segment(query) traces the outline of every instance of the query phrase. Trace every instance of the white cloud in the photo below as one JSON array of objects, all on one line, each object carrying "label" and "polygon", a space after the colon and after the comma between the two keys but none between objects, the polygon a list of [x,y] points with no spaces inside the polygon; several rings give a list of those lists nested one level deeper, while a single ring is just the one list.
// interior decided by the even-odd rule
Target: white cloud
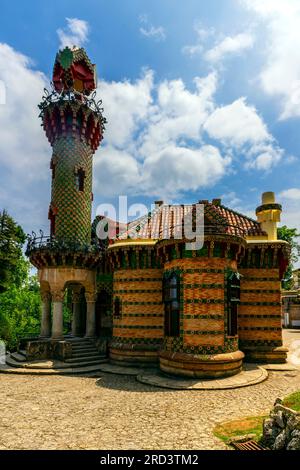
[{"label": "white cloud", "polygon": [[279,163],[283,155],[283,150],[279,148],[275,140],[269,132],[266,125],[261,117],[259,116],[255,107],[248,105],[245,98],[241,97],[229,105],[217,108],[208,118],[204,125],[204,129],[208,132],[209,136],[222,142],[227,146],[233,149],[235,148],[245,155],[246,159],[245,163],[245,167],[249,169],[268,170]]},{"label": "white cloud", "polygon": [[1,131],[0,148],[0,167],[1,203],[2,207],[13,207],[15,216],[22,220],[25,214],[25,223],[29,223],[30,217],[34,218],[41,216],[38,206],[43,200],[47,208],[50,189],[46,191],[40,188],[49,175],[49,164],[51,149],[41,127],[41,122],[38,117],[39,112],[37,105],[41,100],[44,88],[48,83],[47,78],[40,72],[34,69],[30,59],[6,44],[0,44],[0,80],[4,83],[6,91],[6,103],[0,106],[0,127]]},{"label": "white cloud", "polygon": [[41,100],[44,88],[48,82],[46,78],[42,73],[31,68],[31,62],[29,58],[17,52],[12,48],[5,44],[0,44],[0,80],[5,84],[6,94],[6,103],[0,107],[0,126],[1,130],[0,149],[0,161],[3,166],[7,168],[13,167],[15,171],[25,171],[24,177],[29,180],[35,177],[36,173],[42,166],[49,148],[40,124],[37,105]]},{"label": "white cloud", "polygon": [[218,148],[210,145],[203,145],[196,149],[184,147],[173,144],[165,147],[158,153],[154,153],[145,159],[143,170],[142,184],[146,191],[155,194],[157,190],[163,196],[176,197],[180,192],[184,192],[188,185],[190,190],[194,191],[201,187],[205,187],[212,186],[224,176],[227,168],[231,162],[230,157],[223,157]]},{"label": "white cloud", "polygon": [[257,113],[255,107],[250,106],[246,103],[246,99],[242,97],[235,101],[229,105],[217,108],[209,117],[205,124],[205,128],[209,135],[215,138],[226,141],[231,145],[235,145],[239,146],[248,142],[255,143],[271,139],[265,124],[262,119]]},{"label": "white cloud", "polygon": [[130,192],[131,194],[136,192],[136,186],[140,179],[140,173],[137,161],[132,155],[124,150],[119,150],[109,145],[108,145],[96,153],[94,160],[94,191],[99,194],[107,196],[114,196],[117,194],[121,194]]},{"label": "white cloud", "polygon": [[193,45],[188,45],[183,47],[182,50],[183,54],[189,55],[191,57],[202,54],[202,53],[204,50],[204,46],[201,44],[197,44]]},{"label": "white cloud", "polygon": [[139,20],[142,25],[139,30],[142,35],[146,37],[155,39],[157,41],[164,41],[166,38],[166,34],[165,30],[162,26],[158,26],[156,27],[151,24],[148,19],[148,15],[140,15],[140,16]]},{"label": "white cloud", "polygon": [[58,29],[57,33],[60,40],[60,49],[66,48],[66,46],[70,47],[75,46],[82,46],[86,43],[88,39],[89,27],[88,23],[86,21],[75,18],[66,18],[67,22],[67,26],[63,29]]},{"label": "white cloud", "polygon": [[[266,154],[276,153],[276,143],[256,110],[242,98],[226,106],[217,106],[215,95],[218,88],[218,75],[214,72],[204,77],[195,77],[193,86],[189,90],[181,79],[155,82],[153,71],[144,70],[142,76],[135,81],[99,82],[98,95],[102,100],[108,122],[102,145],[95,155],[94,188],[96,199],[121,194],[179,198],[180,194],[215,185],[243,155],[249,168],[268,169],[270,165]],[[1,173],[0,177],[2,205],[16,208],[15,215],[28,231],[30,227],[47,226],[47,209],[50,199],[50,176],[49,165],[51,148],[40,125],[37,106],[41,99],[44,87],[48,85],[48,78],[33,68],[30,60],[3,43],[0,47],[0,79],[5,83],[7,94],[7,104],[0,107],[0,123],[1,129],[0,152]],[[214,142],[208,141],[207,132]]]},{"label": "white cloud", "polygon": [[[198,77],[194,78],[194,89],[189,91],[181,79],[164,81],[160,83],[154,83],[153,72],[147,70],[140,79],[134,82],[100,82],[98,93],[102,100],[109,119],[102,149],[97,154],[99,177],[95,174],[99,190],[103,189],[103,195],[114,194],[126,191],[132,194],[144,194],[169,197],[176,197],[185,191],[195,191],[200,188],[215,184],[229,171],[233,160],[242,160],[246,169],[267,171],[281,160],[283,153],[255,108],[247,103],[245,98],[241,98],[226,106],[217,107],[214,96],[218,85],[218,75],[214,72],[203,78]],[[213,145],[207,145],[207,136],[205,130],[214,141]],[[100,165],[102,153],[105,172],[101,174]]]},{"label": "white cloud", "polygon": [[300,202],[300,188],[290,188],[290,189],[282,191],[279,195],[280,197],[284,199],[288,199],[293,201],[297,201]]},{"label": "white cloud", "polygon": [[123,147],[130,143],[132,135],[139,124],[145,119],[151,108],[152,100],[151,92],[153,87],[153,72],[146,70],[143,77],[144,78],[137,80],[134,84],[125,79],[123,82],[109,82],[101,81],[98,85],[98,94],[103,100],[105,107],[105,116],[108,121],[105,134],[105,142],[112,144],[117,147]]},{"label": "white cloud", "polygon": [[240,34],[226,37],[212,48],[205,53],[204,57],[207,61],[215,63],[220,61],[227,56],[240,54],[247,49],[252,48],[254,43],[254,39],[252,35],[248,33],[242,33]]},{"label": "white cloud", "polygon": [[[204,28],[201,23],[197,23],[194,27],[197,38],[195,44],[187,45],[182,48],[183,53],[191,57],[202,54],[205,60],[215,65],[228,57],[234,55],[239,55],[246,50],[253,47],[254,43],[254,36],[249,32],[241,33],[233,36],[221,37],[217,37],[216,32],[214,28]],[[211,42],[211,38],[214,38],[214,43],[209,46],[207,42]]]},{"label": "white cloud", "polygon": [[281,111],[280,118],[283,119],[300,116],[300,57],[297,53],[297,45],[300,41],[300,2],[297,0],[241,0],[242,4],[255,13],[261,21],[266,36],[264,37],[265,55],[265,63],[259,75],[259,81],[264,92],[271,96],[276,96],[280,99]]},{"label": "white cloud", "polygon": [[183,46],[182,50],[183,54],[190,55],[188,56],[192,57],[196,55],[202,54],[205,49],[204,45],[205,43],[210,37],[215,35],[215,31],[214,28],[205,28],[200,22],[196,22],[194,26],[194,29],[196,33],[197,39],[196,44]]},{"label": "white cloud", "polygon": [[283,209],[281,219],[281,225],[286,225],[289,227],[298,229],[298,233],[300,233],[300,211],[299,207],[300,199],[300,188],[290,188],[279,192],[278,199],[282,204]]},{"label": "white cloud", "polygon": [[103,195],[118,194],[125,191],[136,194],[154,194],[169,197],[188,189],[192,190],[213,184],[223,176],[231,158],[222,155],[219,148],[202,144],[202,125],[214,108],[213,97],[217,84],[217,77],[214,72],[204,78],[194,78],[195,88],[194,92],[187,90],[182,80],[175,80],[154,84],[153,72],[145,71],[143,77],[135,82],[126,81],[117,83],[100,82],[98,92],[102,99],[108,121],[103,147],[97,153],[98,177],[96,166],[95,176],[96,184]]}]

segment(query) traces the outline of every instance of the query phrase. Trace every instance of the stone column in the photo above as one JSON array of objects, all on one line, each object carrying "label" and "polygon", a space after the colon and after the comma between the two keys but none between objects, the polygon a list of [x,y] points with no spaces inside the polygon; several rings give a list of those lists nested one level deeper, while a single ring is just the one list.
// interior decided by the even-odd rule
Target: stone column
[{"label": "stone column", "polygon": [[80,287],[77,288],[73,288],[72,293],[72,310],[73,314],[72,321],[72,335],[77,337],[80,333]]},{"label": "stone column", "polygon": [[87,304],[86,323],[86,337],[94,337],[96,332],[95,329],[96,324],[95,319],[95,304],[96,296],[94,292],[86,292],[85,295],[86,300]]},{"label": "stone column", "polygon": [[41,322],[40,337],[49,337],[51,332],[51,293],[48,291],[44,292],[41,292],[42,301],[41,316]]},{"label": "stone column", "polygon": [[59,339],[63,338],[63,307],[64,291],[59,290],[57,291],[52,292],[53,309],[52,328],[52,338],[55,339]]}]

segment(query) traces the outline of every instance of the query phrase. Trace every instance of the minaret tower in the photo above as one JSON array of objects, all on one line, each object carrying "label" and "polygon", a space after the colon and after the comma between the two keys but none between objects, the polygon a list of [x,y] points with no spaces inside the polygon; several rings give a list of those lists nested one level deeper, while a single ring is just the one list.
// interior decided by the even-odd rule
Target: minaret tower
[{"label": "minaret tower", "polygon": [[45,132],[53,149],[50,167],[52,171],[52,188],[51,201],[49,209],[50,228],[51,236],[57,240],[72,241],[89,244],[91,233],[91,208],[93,196],[92,189],[92,165],[93,155],[102,138],[103,128],[103,119],[100,110],[90,105],[95,103],[87,97],[96,89],[96,69],[82,48],[66,48],[57,54],[54,66],[53,77],[54,95],[57,99],[51,100],[47,97],[42,106],[42,111],[41,115]]},{"label": "minaret tower", "polygon": [[[43,127],[53,150],[50,165],[52,171],[51,198],[49,209],[50,235],[38,237],[34,234],[29,241],[27,251],[31,261],[38,269],[42,298],[41,336],[61,340],[66,329],[63,323],[63,300],[67,289],[72,295],[73,310],[72,331],[76,337],[79,333],[91,337],[95,334],[95,323],[96,267],[100,257],[99,248],[91,244],[91,212],[93,196],[92,189],[92,176],[93,156],[103,137],[105,119],[102,115],[101,101],[95,102],[97,82],[95,65],[91,62],[83,48],[67,47],[57,53],[53,73],[52,93],[45,90],[45,95],[39,107]],[[86,302],[85,312],[81,310],[82,302]],[[87,324],[83,332],[83,323]],[[52,312],[52,329],[51,326],[51,310]]]}]

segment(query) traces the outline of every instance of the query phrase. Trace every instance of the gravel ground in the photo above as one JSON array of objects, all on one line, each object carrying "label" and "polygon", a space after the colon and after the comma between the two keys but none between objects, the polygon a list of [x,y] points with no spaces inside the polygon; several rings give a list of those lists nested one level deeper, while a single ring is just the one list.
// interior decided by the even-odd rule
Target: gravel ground
[{"label": "gravel ground", "polygon": [[[99,379],[88,377],[0,375],[0,449],[160,449],[225,449],[224,444],[212,435],[212,430],[216,424],[226,420],[269,412],[276,397],[283,396],[300,389],[300,370],[294,371],[270,372],[268,380],[260,384],[235,390],[213,391],[173,391],[151,387],[137,382],[134,377],[120,376],[103,373]],[[285,331],[285,345],[295,340],[300,340],[300,330]]]}]

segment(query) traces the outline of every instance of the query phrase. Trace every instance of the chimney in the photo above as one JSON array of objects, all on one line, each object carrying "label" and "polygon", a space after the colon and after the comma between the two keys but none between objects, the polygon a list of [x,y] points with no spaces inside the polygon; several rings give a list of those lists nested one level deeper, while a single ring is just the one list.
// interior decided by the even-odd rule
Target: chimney
[{"label": "chimney", "polygon": [[212,202],[213,205],[217,206],[221,206],[221,199],[219,198],[215,199],[213,199]]},{"label": "chimney", "polygon": [[277,223],[280,222],[280,218],[282,210],[282,206],[275,201],[275,192],[266,192],[262,194],[262,203],[256,210],[257,220],[260,224],[262,229],[267,233],[269,241],[277,241]]}]

